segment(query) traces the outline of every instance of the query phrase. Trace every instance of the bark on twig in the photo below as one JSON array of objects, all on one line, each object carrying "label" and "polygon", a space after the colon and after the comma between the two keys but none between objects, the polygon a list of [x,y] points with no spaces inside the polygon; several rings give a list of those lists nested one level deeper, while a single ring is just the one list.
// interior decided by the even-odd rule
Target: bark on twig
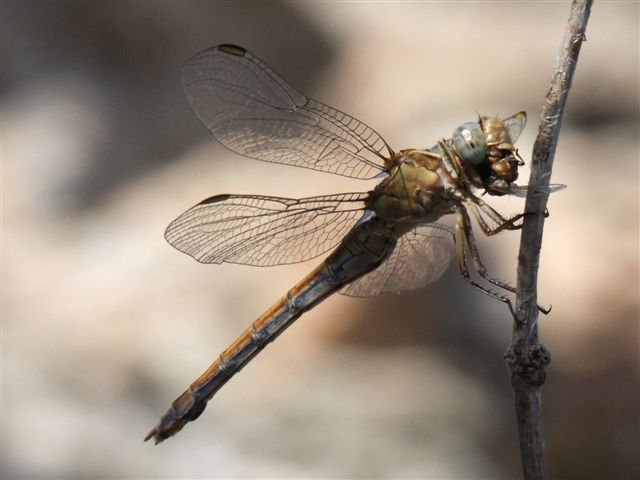
[{"label": "bark on twig", "polygon": [[518,260],[516,304],[511,346],[505,355],[514,392],[523,472],[525,480],[547,479],[541,418],[541,389],[546,377],[545,367],[550,363],[550,354],[538,340],[537,318],[539,313],[537,299],[537,276],[551,172],[565,106],[581,45],[585,37],[585,30],[593,0],[573,0],[571,6],[571,11],[561,49],[554,68],[552,82],[546,96],[538,133],[533,149],[531,173],[525,207],[526,214],[523,224]]}]

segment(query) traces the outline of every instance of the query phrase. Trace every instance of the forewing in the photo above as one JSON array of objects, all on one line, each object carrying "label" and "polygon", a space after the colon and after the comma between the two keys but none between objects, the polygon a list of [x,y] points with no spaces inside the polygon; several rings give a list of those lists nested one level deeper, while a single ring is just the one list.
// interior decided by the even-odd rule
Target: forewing
[{"label": "forewing", "polygon": [[228,45],[221,45],[201,52],[188,61],[182,70],[182,84],[190,105],[199,118],[222,144],[235,152],[260,160],[296,166],[363,179],[373,178],[385,169],[385,159],[392,156],[391,150],[383,139],[371,128],[354,118],[319,102],[305,97],[255,56],[240,47]]},{"label": "forewing", "polygon": [[364,193],[346,193],[333,195],[296,199],[249,195],[220,195],[209,198],[189,209],[170,224],[165,233],[166,240],[174,247],[203,263],[235,263],[262,266],[296,263],[313,258],[336,246],[362,215],[365,207],[364,202],[368,195]]},{"label": "forewing", "polygon": [[425,226],[419,226],[399,238],[394,250],[386,260],[376,269],[344,287],[340,292],[345,295],[357,297],[373,296],[383,292],[396,292],[415,289],[423,287],[439,278],[443,274],[454,255],[455,249],[453,233],[446,227],[437,223]]},{"label": "forewing", "polygon": [[[534,188],[534,193],[537,195],[543,194],[547,194],[547,195],[561,191],[567,188],[567,186],[563,184],[549,184],[548,186],[540,185],[536,185]],[[511,184],[506,190],[505,188],[505,193],[519,197],[524,198],[527,196],[528,189],[528,185],[521,185]]]}]

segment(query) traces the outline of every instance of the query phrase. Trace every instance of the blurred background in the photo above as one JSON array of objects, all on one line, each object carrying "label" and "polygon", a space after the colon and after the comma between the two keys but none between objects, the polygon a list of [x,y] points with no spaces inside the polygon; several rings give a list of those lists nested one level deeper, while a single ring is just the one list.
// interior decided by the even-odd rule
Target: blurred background
[{"label": "blurred background", "polygon": [[[351,114],[376,129],[394,149],[430,146],[477,113],[508,115],[524,108],[530,120],[518,146],[527,161],[569,11],[568,2],[331,3],[327,2],[3,2],[0,82],[2,185],[2,478],[389,478],[508,479],[520,477],[519,453],[512,394],[502,356],[510,343],[511,325],[507,308],[465,285],[453,265],[441,280],[422,290],[361,300],[335,295],[297,322],[215,397],[199,420],[159,447],[141,441],[173,401],[249,323],[318,262],[271,268],[201,265],[170,247],[162,237],[167,223],[196,202],[217,193],[258,193],[293,197],[372,189],[373,183],[249,160],[223,149],[196,119],[180,90],[179,75],[183,63],[196,52],[219,43],[236,43],[254,52],[305,94]],[[541,335],[553,358],[543,396],[547,456],[552,479],[639,479],[639,151],[639,3],[596,1],[583,46],[557,152],[553,181],[569,187],[551,197],[541,260],[539,301],[554,310],[540,319]],[[514,282],[519,233],[479,240],[487,264],[497,276]],[[523,210],[521,199],[489,199],[506,215]]]}]

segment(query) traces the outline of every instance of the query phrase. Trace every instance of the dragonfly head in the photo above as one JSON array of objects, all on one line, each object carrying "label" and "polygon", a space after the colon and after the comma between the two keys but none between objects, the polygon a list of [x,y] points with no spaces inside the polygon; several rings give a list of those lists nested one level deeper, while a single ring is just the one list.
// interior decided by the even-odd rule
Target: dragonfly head
[{"label": "dragonfly head", "polygon": [[514,145],[523,129],[526,123],[526,112],[520,112],[505,119],[486,117],[480,117],[477,122],[468,122],[461,125],[455,130],[452,137],[454,148],[462,160],[465,172],[473,185],[480,188],[484,188],[489,194],[496,195],[508,194],[510,186],[518,177],[518,167],[524,164]]}]

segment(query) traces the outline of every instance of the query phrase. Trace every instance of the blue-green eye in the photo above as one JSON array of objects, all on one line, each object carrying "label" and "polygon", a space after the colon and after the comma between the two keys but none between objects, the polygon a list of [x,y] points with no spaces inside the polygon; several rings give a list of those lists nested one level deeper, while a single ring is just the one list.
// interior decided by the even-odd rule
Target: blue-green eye
[{"label": "blue-green eye", "polygon": [[457,127],[453,133],[452,139],[458,153],[462,156],[463,160],[472,165],[477,166],[484,162],[487,154],[487,144],[480,124],[476,122],[468,122]]}]

